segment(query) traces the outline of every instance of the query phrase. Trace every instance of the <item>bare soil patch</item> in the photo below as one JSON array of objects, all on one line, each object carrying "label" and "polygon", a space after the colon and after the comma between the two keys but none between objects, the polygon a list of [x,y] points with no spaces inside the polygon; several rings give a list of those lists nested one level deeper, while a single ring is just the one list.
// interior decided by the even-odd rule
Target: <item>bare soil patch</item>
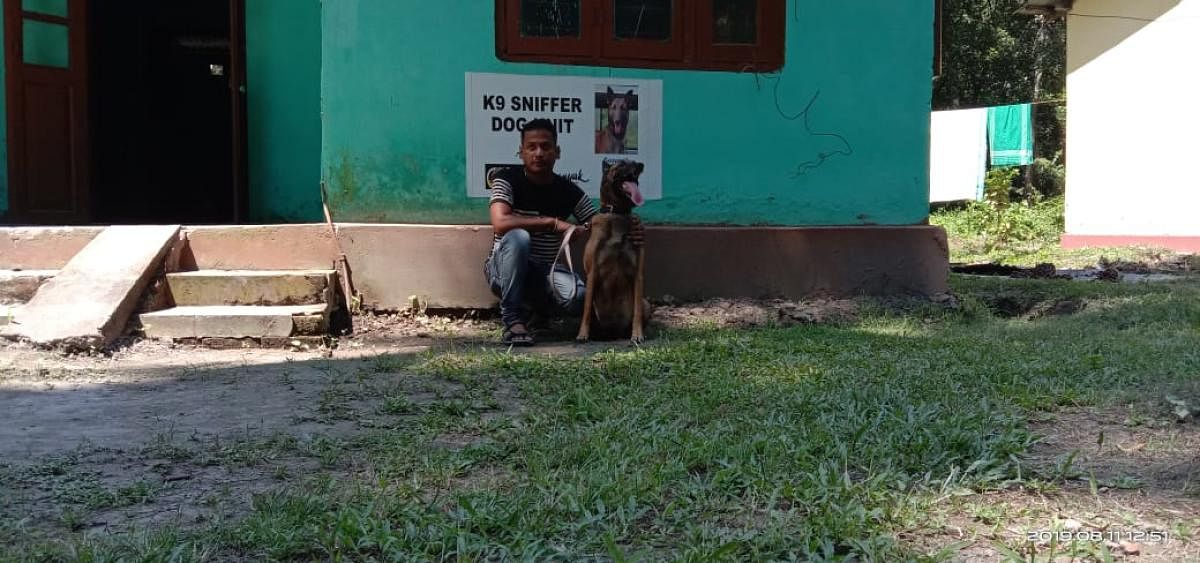
[{"label": "bare soil patch", "polygon": [[[961,542],[967,545],[959,554],[963,561],[996,561],[1005,556],[998,546],[1006,546],[1028,557],[1031,552],[1045,559],[1052,549],[1047,539],[1049,533],[1066,532],[1072,537],[1099,538],[1077,542],[1077,561],[1103,561],[1105,551],[1118,560],[1165,562],[1200,560],[1200,425],[1193,422],[1178,423],[1167,416],[1146,416],[1126,408],[1067,409],[1032,425],[1032,430],[1044,437],[1032,449],[1024,470],[1036,477],[1023,486],[1002,491],[947,500],[938,511],[938,525],[926,528],[931,537],[907,539],[944,545]],[[1070,546],[1058,545],[1056,549],[1060,555]],[[1030,540],[1030,531],[1042,539]]]},{"label": "bare soil patch", "polygon": [[[426,347],[393,345],[366,353],[327,358],[322,351],[304,352],[265,349],[216,350],[139,341],[108,356],[67,356],[14,344],[0,345],[0,540],[8,533],[102,530],[115,531],[166,524],[189,526],[245,515],[255,494],[297,486],[315,475],[336,478],[365,471],[354,439],[372,432],[404,429],[424,409],[466,400],[462,384],[403,372],[404,355],[421,352]],[[510,383],[497,380],[482,418],[515,414],[520,408],[519,391]],[[459,448],[465,438],[433,443],[433,447]]]}]

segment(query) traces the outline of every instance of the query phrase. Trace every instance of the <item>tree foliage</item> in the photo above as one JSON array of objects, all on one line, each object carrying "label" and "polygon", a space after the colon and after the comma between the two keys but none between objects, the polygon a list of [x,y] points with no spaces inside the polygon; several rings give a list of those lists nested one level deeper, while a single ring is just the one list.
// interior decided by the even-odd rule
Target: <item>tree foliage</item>
[{"label": "tree foliage", "polygon": [[[1059,98],[1065,89],[1066,26],[1062,19],[1018,14],[1021,0],[945,0],[943,11],[943,72],[934,87],[933,109],[938,110],[1033,102],[1035,73],[1041,68],[1040,99]],[[1039,42],[1039,28],[1044,25],[1045,29]]]}]

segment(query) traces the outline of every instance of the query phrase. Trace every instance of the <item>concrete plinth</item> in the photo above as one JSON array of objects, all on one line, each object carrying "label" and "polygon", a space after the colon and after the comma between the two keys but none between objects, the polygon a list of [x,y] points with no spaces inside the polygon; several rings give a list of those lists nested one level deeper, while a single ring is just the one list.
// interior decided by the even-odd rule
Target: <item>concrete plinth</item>
[{"label": "concrete plinth", "polygon": [[[647,227],[647,295],[653,299],[669,295],[685,301],[721,297],[780,298],[798,299],[818,295],[938,294],[947,291],[948,251],[944,230],[934,226],[796,227],[677,227]],[[483,261],[491,247],[491,227],[484,225],[459,226],[382,224],[340,224],[340,241],[353,270],[353,281],[368,308],[399,309],[408,307],[413,295],[419,296],[431,307],[464,308],[495,306],[496,302],[483,279]],[[186,228],[188,243],[179,262],[182,269],[254,270],[277,269],[328,269],[337,253],[329,227],[323,224],[253,226],[211,226]],[[0,229],[0,251],[17,229]],[[573,246],[577,258],[582,248],[582,239]]]},{"label": "concrete plinth", "polygon": [[1062,236],[1060,243],[1063,248],[1074,249],[1085,248],[1128,247],[1161,248],[1183,253],[1200,253],[1200,236],[1156,236],[1134,235],[1092,235],[1067,233]]}]

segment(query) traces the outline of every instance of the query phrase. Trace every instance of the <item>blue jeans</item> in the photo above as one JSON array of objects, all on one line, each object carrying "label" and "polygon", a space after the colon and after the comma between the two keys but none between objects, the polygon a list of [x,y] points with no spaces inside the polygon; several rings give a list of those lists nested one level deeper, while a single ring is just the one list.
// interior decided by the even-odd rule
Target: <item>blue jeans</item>
[{"label": "blue jeans", "polygon": [[514,229],[507,232],[494,247],[492,253],[484,264],[485,276],[493,293],[500,299],[501,317],[505,327],[528,322],[531,310],[570,315],[581,314],[584,298],[583,280],[563,266],[556,266],[552,282],[548,279],[550,265],[530,261],[531,237],[525,229]]}]

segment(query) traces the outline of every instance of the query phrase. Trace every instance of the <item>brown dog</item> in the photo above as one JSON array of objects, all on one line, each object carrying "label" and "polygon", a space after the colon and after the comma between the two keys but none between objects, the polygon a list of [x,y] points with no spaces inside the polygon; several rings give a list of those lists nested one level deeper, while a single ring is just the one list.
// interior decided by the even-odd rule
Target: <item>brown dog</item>
[{"label": "brown dog", "polygon": [[605,172],[601,188],[601,212],[591,220],[591,234],[584,251],[584,266],[587,276],[584,306],[577,342],[586,342],[591,338],[593,329],[601,338],[619,338],[628,335],[632,343],[639,344],[644,341],[644,327],[646,308],[644,298],[644,247],[635,247],[629,235],[638,220],[631,210],[644,202],[636,181],[644,168],[643,164],[625,160],[617,161]]},{"label": "brown dog", "polygon": [[628,127],[630,106],[630,101],[633,96],[633,90],[628,91],[624,94],[617,94],[609,87],[606,94],[607,106],[606,110],[607,120],[606,126],[595,133],[595,153],[600,154],[623,154],[625,150],[625,139]]}]

